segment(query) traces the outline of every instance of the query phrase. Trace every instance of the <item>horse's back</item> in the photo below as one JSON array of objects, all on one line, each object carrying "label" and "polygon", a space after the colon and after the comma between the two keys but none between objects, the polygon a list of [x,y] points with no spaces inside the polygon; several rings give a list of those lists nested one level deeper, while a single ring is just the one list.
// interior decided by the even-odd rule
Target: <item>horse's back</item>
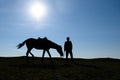
[{"label": "horse's back", "polygon": [[41,49],[47,49],[52,48],[57,45],[57,44],[45,38],[41,39],[43,38],[33,39],[35,38],[30,38],[26,40],[26,44],[28,48],[32,48]]},{"label": "horse's back", "polygon": [[33,41],[38,39],[33,38],[29,38],[25,41]]},{"label": "horse's back", "polygon": [[26,46],[29,48],[42,49],[48,49],[49,47],[47,46],[49,46],[46,39],[38,38],[39,39],[30,38],[26,40]]},{"label": "horse's back", "polygon": [[27,47],[32,46],[34,46],[36,42],[36,39],[32,38],[30,38],[26,40],[26,45]]}]

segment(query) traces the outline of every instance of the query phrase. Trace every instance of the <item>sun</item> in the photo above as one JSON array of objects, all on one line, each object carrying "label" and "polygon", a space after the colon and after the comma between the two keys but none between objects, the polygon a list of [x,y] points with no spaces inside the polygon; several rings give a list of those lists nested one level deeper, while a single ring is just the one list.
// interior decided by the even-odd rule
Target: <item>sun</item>
[{"label": "sun", "polygon": [[46,16],[47,12],[47,10],[45,4],[44,4],[40,2],[36,2],[32,3],[29,7],[29,12],[32,17],[38,20],[41,19]]}]

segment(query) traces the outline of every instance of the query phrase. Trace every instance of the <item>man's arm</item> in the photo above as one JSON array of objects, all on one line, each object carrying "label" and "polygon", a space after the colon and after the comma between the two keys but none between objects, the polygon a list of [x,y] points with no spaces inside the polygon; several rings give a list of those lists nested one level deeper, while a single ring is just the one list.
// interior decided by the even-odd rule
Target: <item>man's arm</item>
[{"label": "man's arm", "polygon": [[66,51],[66,43],[65,41],[64,47],[64,51]]},{"label": "man's arm", "polygon": [[70,40],[71,48],[72,51],[73,47],[73,46],[71,41]]}]

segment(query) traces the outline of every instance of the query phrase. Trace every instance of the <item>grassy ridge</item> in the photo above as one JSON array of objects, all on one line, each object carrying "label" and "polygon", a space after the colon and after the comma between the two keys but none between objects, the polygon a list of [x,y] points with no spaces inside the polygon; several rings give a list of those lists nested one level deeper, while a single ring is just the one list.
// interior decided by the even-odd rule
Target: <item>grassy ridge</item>
[{"label": "grassy ridge", "polygon": [[44,64],[41,63],[41,58],[34,58],[33,60],[31,57],[29,63],[26,62],[25,57],[20,57],[6,58],[2,58],[1,56],[0,61],[0,80],[120,80],[120,60],[118,59],[105,58],[95,59],[75,59],[73,63],[70,59],[67,63],[65,60],[66,59],[54,58],[53,59],[54,64],[51,64],[49,57],[44,59]]}]

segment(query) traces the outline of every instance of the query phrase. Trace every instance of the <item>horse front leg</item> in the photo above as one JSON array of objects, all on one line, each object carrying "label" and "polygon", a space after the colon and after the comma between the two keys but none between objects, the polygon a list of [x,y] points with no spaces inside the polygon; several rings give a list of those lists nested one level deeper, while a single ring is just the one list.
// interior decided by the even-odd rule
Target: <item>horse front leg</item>
[{"label": "horse front leg", "polygon": [[48,49],[47,52],[49,56],[52,63],[53,63],[50,52],[49,51]]},{"label": "horse front leg", "polygon": [[42,61],[43,64],[44,54],[45,56],[45,50],[43,50]]}]

